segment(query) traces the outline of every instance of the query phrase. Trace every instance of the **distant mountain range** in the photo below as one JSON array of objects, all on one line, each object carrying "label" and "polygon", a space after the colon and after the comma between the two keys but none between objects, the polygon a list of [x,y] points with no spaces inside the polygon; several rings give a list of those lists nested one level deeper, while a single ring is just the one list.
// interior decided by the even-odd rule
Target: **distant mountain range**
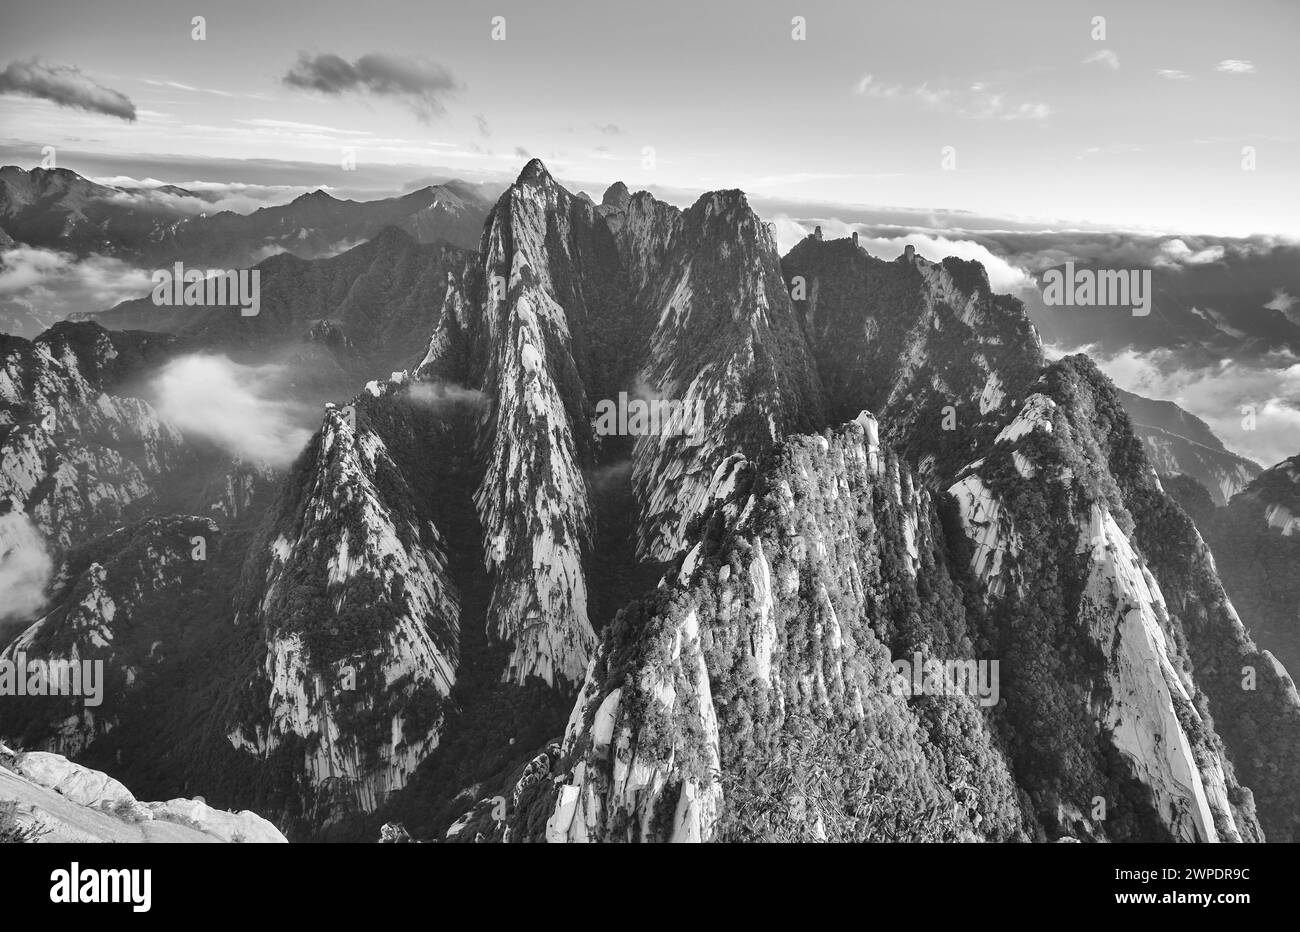
[{"label": "distant mountain range", "polygon": [[456,281],[466,274],[474,253],[453,245],[421,243],[399,228],[389,226],[369,240],[341,254],[312,261],[285,253],[260,262],[260,309],[256,317],[244,318],[227,307],[159,307],[148,297],[123,303],[98,314],[73,315],[76,320],[92,320],[113,330],[149,330],[177,335],[193,347],[228,353],[235,359],[255,361],[295,354],[297,371],[332,391],[311,396],[318,401],[333,394],[351,394],[373,376],[416,366],[424,350],[410,335],[428,333],[435,326]]},{"label": "distant mountain range", "polygon": [[1118,389],[1118,396],[1133,420],[1135,431],[1147,446],[1148,454],[1158,472],[1165,475],[1181,474],[1191,476],[1208,489],[1215,505],[1224,505],[1264,470],[1259,464],[1230,452],[1203,421],[1171,402],[1152,400]]},{"label": "distant mountain range", "polygon": [[[487,212],[473,246],[426,243],[388,224],[335,257],[264,259],[262,313],[249,319],[228,308],[164,313],[145,300],[0,343],[0,553],[32,529],[52,560],[46,602],[0,657],[100,658],[112,674],[103,707],[28,697],[0,705],[0,735],[13,745],[68,755],[155,799],[200,793],[219,807],[256,810],[293,840],[376,839],[383,824],[400,821],[415,838],[444,841],[1300,841],[1300,693],[1269,645],[1290,642],[1284,616],[1257,617],[1215,537],[1224,511],[1286,543],[1278,516],[1297,512],[1289,466],[1255,476],[1186,411],[1120,393],[1085,355],[1049,362],[1023,303],[993,290],[981,265],[960,259],[874,258],[850,239],[805,238],[784,255],[741,191],[708,192],[685,210],[615,184],[599,202],[570,193],[535,159]],[[329,397],[303,450],[287,469],[241,460],[174,427],[140,390],[169,361],[200,351],[288,361],[304,399]],[[676,405],[655,423],[597,417],[610,404]],[[303,198],[281,210],[348,209]],[[1226,508],[1190,475],[1214,483]]]},{"label": "distant mountain range", "polygon": [[[101,185],[65,169],[24,169],[8,166],[0,168],[0,230],[9,245],[120,260],[124,269],[144,270],[144,283],[153,269],[168,269],[177,262],[203,268],[250,269],[269,257],[286,254],[303,260],[342,253],[395,227],[417,243],[476,250],[490,204],[475,186],[455,182],[423,188],[400,197],[368,202],[338,200],[322,190],[302,195],[290,203],[242,214],[227,211],[194,214],[194,206],[203,204],[202,196],[171,185],[157,188],[126,188]],[[41,307],[12,294],[0,297],[0,331],[32,337],[55,322]],[[94,313],[104,307],[86,306],[70,308],[73,313]],[[152,287],[142,283],[142,297]]]}]

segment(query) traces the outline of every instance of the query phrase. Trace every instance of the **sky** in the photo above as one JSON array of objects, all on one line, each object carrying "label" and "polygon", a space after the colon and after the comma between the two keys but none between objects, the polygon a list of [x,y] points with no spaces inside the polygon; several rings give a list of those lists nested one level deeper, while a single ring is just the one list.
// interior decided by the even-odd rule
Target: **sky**
[{"label": "sky", "polygon": [[[1139,3],[935,0],[907,3],[894,0],[663,0],[649,5],[576,0],[248,2],[180,6],[163,0],[9,0],[0,14],[0,163],[34,167],[52,146],[57,164],[107,184],[172,183],[204,193],[202,208],[248,211],[320,187],[339,197],[384,198],[454,177],[484,183],[490,197],[513,180],[530,157],[540,157],[562,184],[597,196],[617,179],[683,207],[707,190],[742,188],[759,214],[773,222],[783,251],[818,224],[840,235],[859,231],[875,254],[892,259],[908,242],[931,260],[954,254],[983,262],[995,288],[1034,302],[1034,271],[1066,257],[1089,255],[1112,262],[1166,262],[1180,248],[1189,267],[1226,250],[1222,289],[1193,297],[1213,301],[1199,316],[1231,314],[1229,332],[1276,332],[1281,312],[1300,328],[1300,281],[1259,259],[1280,244],[1300,249],[1300,0],[1143,0]],[[1206,419],[1231,448],[1267,464],[1293,452],[1300,423],[1300,360],[1268,339],[1247,338],[1206,362],[1202,345],[1117,348],[1090,336],[1055,350],[1088,352],[1121,387],[1178,402]],[[138,279],[107,260],[11,250],[0,263],[0,295],[31,271],[41,301],[66,284],[71,301],[107,307]],[[1243,432],[1238,410],[1246,403],[1264,412],[1258,431]]]},{"label": "sky", "polygon": [[[383,192],[426,175],[509,180],[530,156],[540,156],[559,179],[598,191],[610,182],[687,192],[740,187],[756,197],[838,204],[953,209],[1060,223],[1227,235],[1300,234],[1300,141],[1297,137],[1300,5],[1292,0],[1099,2],[689,2],[389,2],[225,2],[208,10],[156,0],[22,1],[0,12],[0,156],[32,166],[54,145],[61,165],[96,177],[144,164],[168,182],[272,179],[278,167],[316,163],[318,183],[328,189]],[[65,107],[31,91],[72,85]],[[356,171],[341,169],[346,148],[355,149]],[[194,40],[194,15],[204,15],[205,39]]]}]

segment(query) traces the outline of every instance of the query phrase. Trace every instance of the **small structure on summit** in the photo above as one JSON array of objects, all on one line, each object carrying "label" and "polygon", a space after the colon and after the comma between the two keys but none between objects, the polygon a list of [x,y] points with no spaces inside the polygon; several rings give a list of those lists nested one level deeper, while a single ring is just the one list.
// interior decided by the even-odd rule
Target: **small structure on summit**
[{"label": "small structure on summit", "polygon": [[859,237],[857,231],[852,231],[852,240],[854,248],[858,248],[859,244],[858,241]]},{"label": "small structure on summit", "polygon": [[822,240],[822,230],[819,224],[818,226],[815,227],[814,234],[814,238],[819,241]]},{"label": "small structure on summit", "polygon": [[906,244],[904,252],[904,258],[907,263],[911,265],[915,265],[915,247],[911,244]]}]

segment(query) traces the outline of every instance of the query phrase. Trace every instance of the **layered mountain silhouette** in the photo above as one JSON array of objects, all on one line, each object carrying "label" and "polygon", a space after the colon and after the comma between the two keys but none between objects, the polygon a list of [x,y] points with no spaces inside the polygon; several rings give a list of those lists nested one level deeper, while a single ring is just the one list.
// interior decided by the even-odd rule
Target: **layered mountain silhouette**
[{"label": "layered mountain silhouette", "polygon": [[1118,389],[1118,395],[1133,421],[1135,431],[1147,446],[1148,455],[1156,469],[1163,475],[1183,475],[1191,477],[1207,489],[1216,505],[1224,505],[1262,472],[1262,467],[1253,461],[1230,452],[1204,422],[1171,402],[1152,400]]},{"label": "layered mountain silhouette", "polygon": [[14,243],[84,254],[96,252],[149,264],[177,261],[202,263],[216,267],[245,267],[282,250],[306,258],[332,253],[375,236],[386,227],[397,226],[422,243],[440,242],[472,249],[476,245],[488,204],[475,186],[455,181],[421,189],[399,197],[366,202],[338,199],[319,189],[280,206],[264,207],[243,215],[227,210],[194,213],[194,206],[204,204],[205,195],[174,186],[126,187],[96,183],[68,169],[30,169],[7,166],[0,168],[0,226]]},{"label": "layered mountain silhouette", "polygon": [[[176,262],[202,269],[251,269],[272,256],[284,262],[333,256],[375,239],[392,227],[420,245],[474,250],[491,204],[476,186],[456,181],[426,187],[398,197],[365,202],[338,199],[319,189],[287,204],[260,208],[249,213],[204,209],[211,195],[175,187],[122,187],[97,183],[66,169],[23,169],[7,165],[0,169],[0,248],[22,247],[80,258],[107,258],[120,262],[116,275],[139,269],[144,280],[156,269],[171,270]],[[55,320],[17,294],[0,300],[0,330],[32,338]],[[163,308],[142,323],[150,330],[174,329],[181,323],[169,320]],[[71,308],[75,314],[92,314],[106,309],[97,305]],[[299,298],[320,301],[330,297],[305,291]],[[126,309],[111,326],[123,326],[132,313]]]},{"label": "layered mountain silhouette", "polygon": [[[1280,841],[1300,838],[1300,694],[1230,583],[1227,592],[1191,485],[1160,478],[1192,467],[1159,459],[1112,383],[1083,355],[1049,363],[1020,301],[994,292],[977,262],[874,259],[852,241],[807,237],[784,257],[741,191],[709,192],[684,211],[618,183],[599,202],[571,194],[534,159],[488,212],[474,251],[425,244],[392,229],[335,258],[267,260],[259,318],[216,310],[162,322],[141,304],[0,345],[0,507],[38,528],[59,568],[48,588],[49,606],[6,650],[51,658],[101,657],[116,674],[110,699],[94,712],[32,701],[0,707],[0,737],[73,755],[151,798],[201,794],[219,808],[256,810],[294,839],[377,838],[381,823],[400,820],[415,837],[451,841],[965,840]],[[371,379],[325,407],[316,432],[291,468],[276,472],[202,450],[131,392],[153,366],[194,347],[235,351],[311,343],[316,332],[346,375]],[[1231,501],[1275,533],[1288,486],[1266,472]],[[944,688],[953,668],[983,672],[984,691]],[[1180,439],[1220,455],[1207,470],[1231,459],[1190,425]]]}]

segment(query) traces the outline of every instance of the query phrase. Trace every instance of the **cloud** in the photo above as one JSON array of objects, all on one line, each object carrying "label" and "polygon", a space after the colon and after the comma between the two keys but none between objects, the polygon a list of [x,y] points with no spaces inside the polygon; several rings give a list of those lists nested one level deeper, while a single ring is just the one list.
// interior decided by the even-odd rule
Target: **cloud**
[{"label": "cloud", "polygon": [[1154,259],[1154,264],[1164,266],[1189,265],[1202,265],[1220,261],[1226,256],[1226,249],[1223,245],[1215,244],[1195,251],[1181,238],[1173,238],[1163,242],[1160,247],[1160,255]]},{"label": "cloud", "polygon": [[1084,64],[1099,64],[1112,70],[1119,70],[1120,64],[1118,56],[1114,51],[1107,49],[1102,49],[1087,56],[1083,61]]},{"label": "cloud", "polygon": [[1281,288],[1276,288],[1272,299],[1263,306],[1268,309],[1279,311],[1293,323],[1300,327],[1300,308],[1296,307],[1297,299]]},{"label": "cloud", "polygon": [[1187,72],[1177,69],[1158,69],[1156,72],[1157,76],[1169,80],[1183,81],[1192,79],[1192,76]]},{"label": "cloud", "polygon": [[1237,339],[1243,339],[1248,336],[1245,332],[1231,325],[1227,317],[1214,309],[1207,307],[1203,309],[1194,306],[1189,309],[1190,313],[1207,322],[1221,332]]},{"label": "cloud", "polygon": [[286,393],[282,383],[288,374],[285,367],[273,364],[251,366],[239,364],[222,355],[192,354],[172,359],[150,382],[148,397],[161,416],[187,434],[205,438],[236,458],[283,468],[293,461],[312,434],[303,424],[308,406],[282,401]]},{"label": "cloud", "polygon": [[60,106],[108,115],[132,122],[136,121],[136,108],[132,101],[122,93],[100,85],[85,75],[75,66],[46,64],[33,58],[25,62],[11,62],[0,75],[0,94],[12,94],[47,100]]},{"label": "cloud", "polygon": [[0,515],[0,592],[4,592],[4,599],[0,603],[0,622],[33,619],[44,605],[46,588],[53,571],[53,562],[42,536],[29,517],[19,509]]},{"label": "cloud", "polygon": [[1217,63],[1215,71],[1234,74],[1250,74],[1255,73],[1256,69],[1253,63],[1247,60],[1230,59],[1226,59]]},{"label": "cloud", "polygon": [[[222,211],[248,213],[262,207],[283,204],[326,185],[269,185],[233,182],[213,182],[197,180],[173,184],[153,178],[136,179],[128,176],[120,176],[98,177],[89,180],[120,190],[104,199],[110,202],[143,209],[150,209],[188,215],[210,214]],[[184,193],[160,188],[181,188]]]},{"label": "cloud", "polygon": [[0,310],[23,310],[46,324],[74,312],[103,310],[126,300],[146,295],[151,287],[149,274],[118,259],[92,254],[80,259],[71,253],[32,247],[20,246],[0,253]]},{"label": "cloud", "polygon": [[346,93],[368,93],[376,96],[400,98],[411,107],[419,118],[426,121],[445,112],[444,98],[459,89],[460,85],[448,69],[436,63],[405,58],[384,53],[368,53],[352,63],[337,55],[328,53],[312,55],[302,51],[297,62],[281,79],[286,85],[337,96]]},{"label": "cloud", "polygon": [[485,116],[481,114],[475,114],[474,118],[479,132],[484,137],[491,137],[491,130],[489,124]]},{"label": "cloud", "polygon": [[884,83],[867,74],[853,86],[854,95],[885,100],[913,101],[928,109],[949,112],[968,119],[1035,120],[1048,118],[1052,111],[1048,104],[1036,102],[1008,103],[1005,94],[992,92],[986,82],[976,82],[964,91],[945,88],[932,88],[927,82],[913,87]]},{"label": "cloud", "polygon": [[[1230,360],[1202,367],[1187,367],[1176,350],[1157,349],[1147,352],[1130,350],[1110,356],[1097,356],[1094,347],[1085,347],[1072,352],[1088,352],[1107,375],[1122,389],[1150,398],[1172,401],[1204,420],[1228,448],[1268,467],[1300,451],[1300,361],[1273,368]],[[1243,408],[1254,415],[1253,430],[1245,413]],[[1053,356],[1063,355],[1059,347]]]},{"label": "cloud", "polygon": [[319,124],[264,118],[238,119],[234,122],[265,129],[276,130],[286,130],[311,134],[322,134],[367,137],[371,135],[369,131],[361,130],[350,130]]},{"label": "cloud", "polygon": [[517,145],[514,149],[514,154],[517,158],[524,159],[530,159],[530,153],[524,148]]},{"label": "cloud", "polygon": [[480,391],[468,388],[449,382],[416,382],[409,387],[408,396],[413,402],[440,412],[446,409],[461,406],[478,407],[486,403],[486,396]]},{"label": "cloud", "polygon": [[233,93],[215,89],[197,87],[174,81],[145,79],[144,83],[151,86],[179,90],[196,93],[206,93],[229,98],[236,97]]},{"label": "cloud", "polygon": [[620,126],[611,123],[605,124],[595,124],[596,130],[606,136],[622,135],[624,131]]},{"label": "cloud", "polygon": [[631,480],[632,471],[634,465],[630,457],[594,468],[584,473],[585,481],[589,492],[595,496],[602,496],[614,491],[628,488]]},{"label": "cloud", "polygon": [[922,257],[937,262],[949,256],[980,262],[988,275],[991,289],[999,293],[1014,293],[1034,285],[1033,279],[1026,270],[997,255],[981,244],[973,241],[913,232],[890,236],[882,235],[865,225],[849,224],[833,219],[816,220],[795,220],[786,216],[773,217],[779,249],[783,254],[810,233],[815,226],[821,225],[825,239],[845,238],[855,232],[859,233],[859,245],[872,255],[890,261],[902,254],[906,245],[911,244]]}]

